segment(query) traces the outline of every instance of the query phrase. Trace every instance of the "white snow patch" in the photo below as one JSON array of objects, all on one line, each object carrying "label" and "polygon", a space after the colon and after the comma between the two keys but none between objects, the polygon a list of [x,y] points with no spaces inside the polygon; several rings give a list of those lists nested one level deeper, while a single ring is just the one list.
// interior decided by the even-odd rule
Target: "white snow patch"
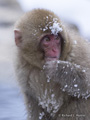
[{"label": "white snow patch", "polygon": [[29,115],[29,118],[31,118],[31,115]]},{"label": "white snow patch", "polygon": [[76,80],[76,78],[74,78],[73,82],[77,81]]},{"label": "white snow patch", "polygon": [[[58,23],[57,18],[53,18],[53,21],[49,22],[48,20],[48,16],[46,16],[46,23],[47,23],[45,27],[44,29],[43,27],[43,31],[45,31],[49,29],[50,29],[52,34],[57,35],[59,33],[57,32],[62,32],[63,30],[61,26],[60,28],[60,23]],[[40,29],[41,31],[42,29],[39,25]],[[51,17],[50,15],[49,17]],[[44,19],[45,19],[45,18],[44,17]],[[54,25],[51,25],[52,24]]]},{"label": "white snow patch", "polygon": [[57,22],[57,18],[53,18],[53,25],[48,28],[50,29],[52,34],[57,35],[59,33],[57,32],[62,32],[63,30],[61,26],[60,28],[60,23]]},{"label": "white snow patch", "polygon": [[69,65],[66,66],[69,67]]},{"label": "white snow patch", "polygon": [[53,98],[56,96],[53,94],[50,96]]},{"label": "white snow patch", "polygon": [[45,114],[44,112],[43,112],[39,114],[39,119],[41,120]]},{"label": "white snow patch", "polygon": [[69,86],[67,85],[63,86],[66,88]]},{"label": "white snow patch", "polygon": [[39,105],[41,105],[43,109],[46,109],[47,111],[47,112],[51,113],[51,116],[55,116],[53,115],[58,111],[60,106],[60,102],[59,101],[57,102],[54,94],[52,93],[49,97],[47,92],[49,91],[45,90],[45,94],[44,92],[42,99],[40,96],[39,99]]},{"label": "white snow patch", "polygon": [[75,64],[74,63],[75,67],[80,68],[80,65]]},{"label": "white snow patch", "polygon": [[69,72],[65,72],[67,76],[68,73]]},{"label": "white snow patch", "polygon": [[86,72],[86,70],[82,70],[82,72]]},{"label": "white snow patch", "polygon": [[60,60],[57,60],[58,65],[60,62]]},{"label": "white snow patch", "polygon": [[86,96],[85,99],[87,100],[90,96],[90,94]]},{"label": "white snow patch", "polygon": [[73,69],[74,68],[71,68],[71,72]]},{"label": "white snow patch", "polygon": [[80,98],[80,94],[79,93],[77,97]]},{"label": "white snow patch", "polygon": [[77,44],[77,41],[75,39],[74,44]]},{"label": "white snow patch", "polygon": [[51,80],[50,76],[47,75],[47,82],[50,82],[50,78]]},{"label": "white snow patch", "polygon": [[65,92],[65,89],[63,87],[62,91]]},{"label": "white snow patch", "polygon": [[65,67],[66,66],[63,66],[63,70]]},{"label": "white snow patch", "polygon": [[74,87],[78,87],[77,83],[76,85],[75,83]]},{"label": "white snow patch", "polygon": [[59,23],[55,23],[57,22],[53,23],[53,26],[49,27],[51,31],[52,34],[57,35],[59,33],[57,32],[62,32],[62,29],[59,25]]},{"label": "white snow patch", "polygon": [[45,64],[44,66],[43,64],[43,71],[46,67]]}]

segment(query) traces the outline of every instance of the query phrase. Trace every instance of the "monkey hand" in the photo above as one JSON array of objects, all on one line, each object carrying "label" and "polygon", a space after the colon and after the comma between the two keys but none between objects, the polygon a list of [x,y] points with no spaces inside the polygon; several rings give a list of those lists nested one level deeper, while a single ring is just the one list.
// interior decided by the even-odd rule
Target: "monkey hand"
[{"label": "monkey hand", "polygon": [[57,71],[58,65],[57,60],[53,60],[55,61],[47,61],[43,67],[44,70],[47,76],[48,75],[51,79],[53,76],[54,74],[55,76],[56,69]]},{"label": "monkey hand", "polygon": [[89,93],[88,88],[88,79],[85,73],[85,69],[84,69],[79,65],[73,64],[67,61],[55,60],[57,61],[50,61],[46,62],[45,66],[44,64],[44,68],[46,75],[48,75],[52,80],[53,78],[54,82],[58,82],[60,84],[61,88],[61,90],[67,92],[68,94],[79,98],[80,97],[82,97],[80,96],[84,97]]},{"label": "monkey hand", "polygon": [[85,98],[89,93],[88,88],[88,79],[85,73],[85,69],[79,65],[73,64],[69,62],[65,61],[57,61],[58,65],[56,66],[58,66],[56,71],[56,75],[57,77],[55,81],[57,80],[57,82],[59,82],[61,86],[62,91],[65,91],[69,93],[67,94],[80,98],[78,97],[82,97],[81,96]]}]

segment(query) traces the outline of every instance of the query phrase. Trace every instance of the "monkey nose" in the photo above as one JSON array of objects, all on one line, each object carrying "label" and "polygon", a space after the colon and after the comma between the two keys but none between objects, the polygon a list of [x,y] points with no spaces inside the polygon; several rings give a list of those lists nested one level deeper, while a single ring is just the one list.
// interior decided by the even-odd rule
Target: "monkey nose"
[{"label": "monkey nose", "polygon": [[57,51],[57,49],[56,48],[52,48],[52,52],[56,53]]}]

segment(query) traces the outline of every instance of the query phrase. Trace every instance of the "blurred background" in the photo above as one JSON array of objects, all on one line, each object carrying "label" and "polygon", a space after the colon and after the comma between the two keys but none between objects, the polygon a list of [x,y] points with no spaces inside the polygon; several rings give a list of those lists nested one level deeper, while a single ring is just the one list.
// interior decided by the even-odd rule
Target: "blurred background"
[{"label": "blurred background", "polygon": [[43,8],[51,10],[55,12],[65,23],[72,31],[73,29],[86,39],[90,41],[90,0],[48,0],[50,1],[44,0],[20,0],[0,0],[0,120],[25,120],[26,116],[26,113],[23,101],[23,98],[18,87],[15,77],[14,73],[13,62],[15,53],[14,50],[15,45],[14,40],[13,30],[14,28],[14,24],[20,17],[25,12],[33,9],[34,8]]}]

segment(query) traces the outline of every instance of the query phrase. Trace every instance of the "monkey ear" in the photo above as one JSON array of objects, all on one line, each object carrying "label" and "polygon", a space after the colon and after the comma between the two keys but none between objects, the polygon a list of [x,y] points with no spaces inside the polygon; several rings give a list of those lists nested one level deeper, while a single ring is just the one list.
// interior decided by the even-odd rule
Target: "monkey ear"
[{"label": "monkey ear", "polygon": [[18,47],[22,41],[22,35],[20,30],[19,29],[15,29],[14,32],[15,42]]}]

